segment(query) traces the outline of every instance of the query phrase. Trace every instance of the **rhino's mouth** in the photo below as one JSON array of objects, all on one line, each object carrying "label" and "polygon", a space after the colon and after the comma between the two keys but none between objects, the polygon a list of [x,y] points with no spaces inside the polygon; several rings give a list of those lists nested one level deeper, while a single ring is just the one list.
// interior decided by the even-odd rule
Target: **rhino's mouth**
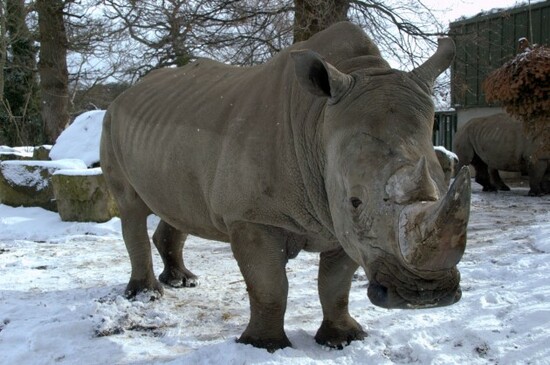
[{"label": "rhino's mouth", "polygon": [[430,278],[423,278],[411,273],[406,274],[402,271],[397,275],[379,272],[369,281],[368,292],[369,298],[373,304],[384,308],[413,309],[436,307],[445,306],[453,304],[460,300],[462,293],[460,286],[460,274],[455,268],[448,271],[436,274],[432,274]]},{"label": "rhino's mouth", "polygon": [[368,289],[368,294],[369,298],[374,305],[390,309],[416,309],[436,307],[447,306],[455,303],[460,300],[462,293],[459,285],[453,290],[447,292],[441,296],[433,296],[429,294],[427,296],[432,296],[431,298],[425,298],[427,295],[409,296],[404,296],[400,294],[398,288],[389,288],[376,283],[370,283]]}]

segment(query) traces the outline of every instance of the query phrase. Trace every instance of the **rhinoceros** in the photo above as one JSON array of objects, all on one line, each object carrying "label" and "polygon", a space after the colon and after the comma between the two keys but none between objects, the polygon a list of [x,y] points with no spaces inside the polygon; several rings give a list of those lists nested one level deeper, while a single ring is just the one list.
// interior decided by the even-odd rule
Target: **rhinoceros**
[{"label": "rhinoceros", "polygon": [[[142,292],[163,293],[163,284],[176,287],[196,285],[196,277],[184,264],[182,251],[187,234],[229,243],[246,284],[250,306],[250,322],[237,341],[273,351],[291,345],[284,330],[288,283],[284,266],[302,250],[320,253],[318,288],[324,318],[315,336],[317,343],[339,348],[365,336],[364,329],[348,312],[348,298],[354,272],[362,266],[369,281],[367,294],[373,304],[387,308],[418,308],[451,305],[461,297],[458,263],[465,249],[471,190],[468,169],[463,169],[448,188],[431,142],[434,113],[431,91],[435,78],[448,67],[454,56],[454,44],[448,37],[440,40],[437,50],[426,62],[409,72],[391,69],[369,37],[357,26],[345,21],[336,24],[307,40],[287,48],[264,64],[251,67],[234,67],[203,58],[183,67],[156,70],[119,96],[106,112],[101,141],[101,166],[119,207],[123,238],[131,260],[131,276],[125,292],[129,298]],[[154,275],[146,218],[151,212],[162,218],[152,238],[165,264],[158,281]]]},{"label": "rhinoceros", "polygon": [[548,162],[550,158],[543,153],[536,154],[540,142],[525,134],[521,122],[505,113],[499,113],[484,117],[473,118],[458,129],[453,142],[453,149],[459,160],[458,169],[471,164],[476,172],[475,181],[483,186],[483,191],[511,190],[500,178],[498,170],[513,172],[520,172],[528,174],[530,190],[527,195],[538,196],[550,192],[550,182],[545,172],[550,173],[550,166]]}]

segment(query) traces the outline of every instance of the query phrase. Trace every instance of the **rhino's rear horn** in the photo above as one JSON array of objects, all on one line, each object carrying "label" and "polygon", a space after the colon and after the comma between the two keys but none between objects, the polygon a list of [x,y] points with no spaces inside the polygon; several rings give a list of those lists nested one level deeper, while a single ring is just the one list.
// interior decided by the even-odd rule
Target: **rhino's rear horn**
[{"label": "rhino's rear horn", "polygon": [[471,188],[470,176],[468,168],[464,166],[458,174],[446,195],[440,201],[415,203],[403,209],[399,219],[399,245],[402,256],[407,265],[415,269],[425,271],[438,271],[451,269],[460,261],[465,249],[467,224],[469,219]]},{"label": "rhino's rear horn", "polygon": [[424,63],[416,68],[411,72],[430,85],[432,85],[436,78],[446,69],[450,66],[455,54],[455,45],[453,39],[446,37],[438,38],[438,47],[435,53]]}]

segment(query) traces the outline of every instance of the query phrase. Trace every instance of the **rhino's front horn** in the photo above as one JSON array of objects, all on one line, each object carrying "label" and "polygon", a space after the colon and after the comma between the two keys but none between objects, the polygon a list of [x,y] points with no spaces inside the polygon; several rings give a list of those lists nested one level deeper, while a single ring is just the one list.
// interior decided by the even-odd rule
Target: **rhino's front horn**
[{"label": "rhino's front horn", "polygon": [[438,271],[451,269],[459,262],[464,252],[466,244],[466,232],[470,209],[471,185],[468,167],[463,167],[456,177],[454,182],[443,199],[435,202],[424,202],[412,204],[402,210],[399,220],[399,245],[402,256],[407,265],[414,269],[424,271]]},{"label": "rhino's front horn", "polygon": [[411,72],[430,85],[432,85],[436,78],[446,69],[450,66],[455,54],[455,46],[454,42],[450,37],[438,38],[438,47],[435,53],[424,63],[416,68]]}]

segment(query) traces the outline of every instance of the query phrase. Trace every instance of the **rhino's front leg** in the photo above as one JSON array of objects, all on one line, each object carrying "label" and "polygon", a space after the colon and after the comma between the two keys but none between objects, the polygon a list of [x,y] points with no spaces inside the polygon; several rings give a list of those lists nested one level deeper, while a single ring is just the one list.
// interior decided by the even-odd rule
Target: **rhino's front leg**
[{"label": "rhino's front leg", "polygon": [[249,297],[251,317],[246,329],[237,341],[241,343],[250,344],[256,347],[264,348],[271,352],[291,345],[284,331],[284,317],[287,303],[288,285],[285,269],[287,258],[284,235],[278,230],[271,227],[247,223],[233,225],[231,232],[231,247],[245,281]]},{"label": "rhino's front leg", "polygon": [[352,340],[362,340],[366,335],[362,328],[350,315],[348,311],[348,303],[352,277],[359,266],[341,248],[336,250],[321,253],[318,281],[318,289],[323,312],[323,321],[315,337],[316,341],[320,344],[340,349],[345,345],[349,345]]}]

